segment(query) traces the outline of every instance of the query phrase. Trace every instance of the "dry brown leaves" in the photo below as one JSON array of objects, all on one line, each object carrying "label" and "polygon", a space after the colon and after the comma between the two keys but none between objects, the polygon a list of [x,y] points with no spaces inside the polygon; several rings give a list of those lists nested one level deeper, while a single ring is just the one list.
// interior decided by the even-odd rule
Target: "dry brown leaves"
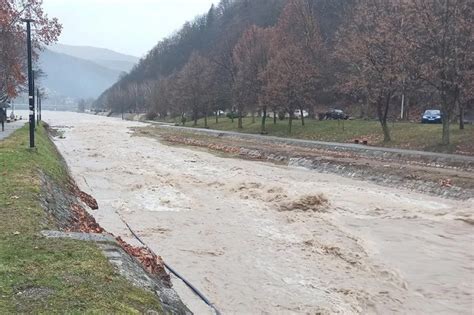
[{"label": "dry brown leaves", "polygon": [[100,233],[99,234],[104,232],[104,230],[95,220],[83,207],[78,204],[74,204],[70,207],[73,212],[74,218],[73,226],[66,230],[73,232],[96,233]]},{"label": "dry brown leaves", "polygon": [[[131,256],[136,258],[147,272],[158,277],[168,285],[171,285],[169,276],[166,272],[162,258],[154,254],[148,249],[144,247],[135,247],[125,242],[119,236],[116,239],[120,246]],[[73,204],[72,209],[74,216],[74,224],[66,231],[72,232],[95,233],[104,233],[105,231],[83,207],[77,204]]]},{"label": "dry brown leaves", "polygon": [[129,244],[124,241],[118,236],[116,239],[123,249],[131,256],[136,258],[142,265],[147,272],[153,275],[157,276],[164,281],[170,286],[170,276],[166,272],[165,268],[164,263],[161,257],[156,255],[147,248],[145,247],[136,247]]},{"label": "dry brown leaves", "polygon": [[97,210],[99,208],[97,202],[95,198],[79,189],[79,188],[75,183],[71,181],[69,184],[70,188],[70,191],[89,207],[93,210]]},{"label": "dry brown leaves", "polygon": [[[135,247],[125,242],[119,236],[116,239],[120,246],[131,256],[136,258],[141,264],[146,271],[152,275],[158,276],[163,282],[169,286],[171,286],[170,277],[166,272],[162,258],[156,255],[145,247]],[[65,230],[69,232],[74,232],[93,233],[100,234],[106,232],[96,221],[81,205],[75,203],[70,207],[73,214],[73,221],[70,227]],[[91,196],[81,191],[74,182],[70,181],[70,190],[92,209],[98,209],[96,200]]]},{"label": "dry brown leaves", "polygon": [[79,195],[78,197],[87,205],[93,210],[97,210],[99,208],[96,199],[91,196],[88,194],[82,191],[79,191]]}]

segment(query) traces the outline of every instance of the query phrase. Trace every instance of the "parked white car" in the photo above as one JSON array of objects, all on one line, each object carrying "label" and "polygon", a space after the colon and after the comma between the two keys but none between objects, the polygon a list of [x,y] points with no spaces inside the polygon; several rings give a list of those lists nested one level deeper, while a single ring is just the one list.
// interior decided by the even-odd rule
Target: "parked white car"
[{"label": "parked white car", "polygon": [[[299,110],[295,110],[294,115],[295,118],[301,118],[301,111]],[[303,110],[303,116],[304,118],[309,117],[309,113],[305,110]]]}]

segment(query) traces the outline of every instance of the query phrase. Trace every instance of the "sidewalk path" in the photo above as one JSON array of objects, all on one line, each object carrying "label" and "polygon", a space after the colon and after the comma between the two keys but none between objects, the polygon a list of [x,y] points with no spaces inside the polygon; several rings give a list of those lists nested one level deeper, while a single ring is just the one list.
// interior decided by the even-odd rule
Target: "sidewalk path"
[{"label": "sidewalk path", "polygon": [[0,127],[0,140],[2,140],[6,138],[11,135],[14,131],[24,126],[27,122],[26,120],[20,120],[22,121],[18,121],[10,123],[5,123],[5,131],[2,132],[1,129],[1,124]]}]

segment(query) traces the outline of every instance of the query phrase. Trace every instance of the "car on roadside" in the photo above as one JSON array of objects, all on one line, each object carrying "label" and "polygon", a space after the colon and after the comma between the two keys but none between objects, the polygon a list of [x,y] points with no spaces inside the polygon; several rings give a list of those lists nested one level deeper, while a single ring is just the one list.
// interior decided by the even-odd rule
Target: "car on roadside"
[{"label": "car on roadside", "polygon": [[442,123],[442,116],[440,110],[430,109],[428,110],[427,110],[423,113],[421,121],[423,124],[432,123]]},{"label": "car on roadside", "polygon": [[343,111],[339,109],[332,109],[325,113],[324,118],[326,120],[347,120],[349,119],[349,115],[348,115]]},{"label": "car on roadside", "polygon": [[[295,110],[294,113],[294,117],[298,119],[300,119],[302,115],[300,110]],[[309,117],[309,113],[305,110],[303,110],[303,118],[305,118]]]}]

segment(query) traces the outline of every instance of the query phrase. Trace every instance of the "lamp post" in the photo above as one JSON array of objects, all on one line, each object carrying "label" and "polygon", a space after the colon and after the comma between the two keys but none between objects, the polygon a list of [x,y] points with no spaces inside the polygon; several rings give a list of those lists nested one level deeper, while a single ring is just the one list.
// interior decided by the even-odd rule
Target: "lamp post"
[{"label": "lamp post", "polygon": [[40,122],[40,103],[41,99],[40,92],[39,88],[37,88],[36,93],[37,97],[36,104],[36,109],[37,113],[36,122],[38,126]]},{"label": "lamp post", "polygon": [[34,136],[35,126],[35,94],[33,73],[32,64],[32,55],[31,32],[31,25],[32,19],[23,19],[23,22],[26,22],[27,28],[27,41],[28,75],[28,81],[29,91],[28,95],[29,101],[29,128],[30,144],[30,148],[35,148],[35,140]]},{"label": "lamp post", "polygon": [[42,119],[42,99],[40,94],[39,103],[39,121],[43,120]]}]

